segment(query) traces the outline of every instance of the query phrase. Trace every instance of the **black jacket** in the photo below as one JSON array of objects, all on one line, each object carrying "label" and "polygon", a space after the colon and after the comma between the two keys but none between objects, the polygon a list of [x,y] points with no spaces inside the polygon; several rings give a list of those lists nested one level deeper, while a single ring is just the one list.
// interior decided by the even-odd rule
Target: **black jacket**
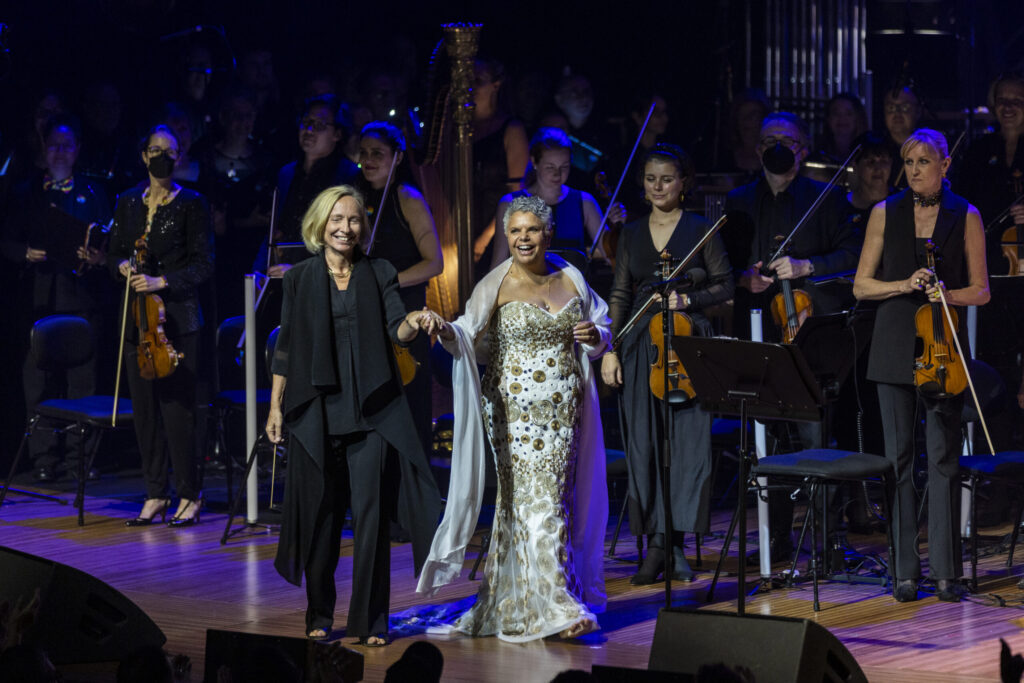
[{"label": "black jacket", "polygon": [[[329,288],[331,284],[323,257],[314,257],[297,264],[284,275],[281,326],[272,363],[272,373],[288,377],[281,411],[291,436],[283,522],[275,567],[285,579],[299,586],[313,540],[312,533],[323,496],[323,465],[328,443],[324,412],[325,395],[338,388]],[[398,452],[397,510],[388,511],[412,536],[416,573],[426,559],[441,510],[441,499],[422,449],[397,371],[391,345],[406,313],[398,294],[397,272],[386,260],[362,257],[353,265],[352,278],[360,293],[356,303],[358,324],[352,352],[356,358],[355,390],[365,420]]]}]

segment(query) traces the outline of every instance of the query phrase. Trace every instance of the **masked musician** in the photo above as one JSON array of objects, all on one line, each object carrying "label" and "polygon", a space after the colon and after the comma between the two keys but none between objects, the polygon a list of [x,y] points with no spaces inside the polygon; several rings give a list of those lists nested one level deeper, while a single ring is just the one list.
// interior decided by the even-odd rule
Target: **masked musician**
[{"label": "masked musician", "polygon": [[[139,328],[129,309],[125,339],[124,360],[146,488],[146,498],[141,514],[125,523],[129,526],[145,526],[165,516],[171,502],[168,487],[168,453],[174,473],[174,485],[180,501],[169,526],[183,527],[198,523],[201,505],[194,437],[199,336],[203,320],[196,289],[213,274],[211,217],[205,198],[176,184],[171,178],[180,143],[168,126],[153,127],[142,146],[141,156],[148,172],[149,184],[129,190],[118,197],[111,234],[108,264],[133,295],[158,295],[166,311],[165,332],[175,352],[183,354],[170,376],[154,379],[143,378],[139,365]],[[132,258],[144,244],[146,261],[133,269]]]},{"label": "masked musician", "polygon": [[[78,121],[66,114],[56,114],[42,131],[46,170],[15,188],[6,221],[3,242],[4,255],[21,267],[19,303],[25,308],[15,313],[18,338],[27,341],[32,324],[44,316],[61,313],[85,317],[92,325],[94,343],[100,340],[105,301],[109,293],[109,279],[99,266],[105,261],[101,227],[111,218],[107,198],[95,184],[74,169],[81,146]],[[29,411],[41,400],[60,397],[77,398],[96,394],[98,362],[95,353],[91,360],[61,378],[40,370],[30,356],[23,365],[23,383],[26,405]],[[54,431],[43,424],[34,431],[29,443],[36,481],[50,481],[56,477],[60,451]],[[72,458],[78,455],[77,443],[67,443],[65,450]],[[92,234],[91,246],[85,247],[87,233]],[[69,471],[76,471],[75,463],[67,462]],[[68,435],[68,442],[78,439],[76,435]]]},{"label": "masked musician", "polygon": [[[725,207],[728,218],[723,234],[737,279],[734,314],[734,333],[741,338],[750,338],[750,310],[759,308],[766,318],[763,338],[767,341],[781,340],[781,330],[771,323],[770,310],[772,300],[781,290],[780,281],[789,280],[794,288],[808,292],[814,314],[835,312],[840,306],[815,288],[807,278],[852,270],[856,267],[863,233],[854,223],[845,220],[842,211],[842,192],[835,187],[826,195],[818,208],[792,239],[790,252],[765,263],[776,250],[778,236],[787,237],[824,189],[826,185],[800,175],[801,162],[808,156],[809,132],[804,120],[788,112],[774,112],[763,119],[758,149],[762,162],[763,173],[756,181],[733,190],[727,196]],[[792,498],[777,493],[770,497],[772,557],[778,559],[792,552]],[[820,426],[814,423],[797,423],[800,448],[820,447]],[[762,266],[768,267],[769,275],[761,274]],[[796,443],[782,448],[797,450]]]},{"label": "masked musician", "polygon": [[[928,537],[930,573],[941,600],[958,602],[964,591],[958,580],[962,573],[959,515],[960,500],[959,487],[960,424],[964,394],[939,398],[925,387],[915,393],[915,315],[921,305],[940,302],[940,289],[951,308],[987,304],[989,297],[983,225],[978,211],[962,198],[952,193],[943,179],[950,165],[946,140],[940,132],[920,128],[905,140],[901,152],[909,188],[873,208],[853,288],[857,299],[881,301],[876,315],[867,376],[877,384],[887,457],[893,464],[897,478],[893,511],[893,532],[896,555],[894,597],[901,602],[917,600],[921,573],[917,547],[917,498],[913,475],[916,414],[919,396],[925,407],[928,468]],[[932,241],[938,255],[935,278],[927,266],[926,244]],[[952,338],[945,343],[955,350]]]},{"label": "masked musician", "polygon": [[[635,585],[653,584],[664,573],[666,546],[661,477],[661,458],[664,430],[662,401],[653,395],[649,378],[659,353],[652,344],[648,326],[659,305],[642,317],[623,341],[618,352],[610,352],[602,358],[601,373],[606,385],[623,388],[621,401],[631,503],[630,522],[632,533],[648,535],[648,551],[640,569],[630,580]],[[650,295],[644,286],[662,279],[659,267],[662,253],[666,250],[677,260],[687,255],[711,227],[707,221],[683,210],[683,196],[696,174],[690,157],[675,145],[658,144],[643,157],[644,194],[651,207],[648,215],[625,226],[618,244],[610,306],[613,333],[617,335]],[[673,439],[671,472],[673,580],[692,581],[693,577],[683,550],[684,532],[708,533],[711,463],[711,415],[700,408],[699,402],[688,406],[672,405],[669,409]],[[697,288],[670,295],[669,307],[691,317],[694,335],[710,335],[712,327],[703,312],[705,308],[728,300],[734,292],[731,271],[722,240],[717,234],[686,268],[705,270],[707,280]]]}]

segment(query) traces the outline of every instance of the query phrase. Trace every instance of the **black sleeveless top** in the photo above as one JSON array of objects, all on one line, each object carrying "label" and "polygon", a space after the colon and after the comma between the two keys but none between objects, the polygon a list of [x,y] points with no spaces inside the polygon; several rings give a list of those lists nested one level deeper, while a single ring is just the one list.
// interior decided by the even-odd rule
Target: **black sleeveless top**
[{"label": "black sleeveless top", "polygon": [[[381,190],[366,189],[365,194],[371,230],[376,218],[375,211],[382,211],[372,249],[372,256],[385,259],[399,272],[404,271],[422,260],[408,221],[402,211],[398,196],[398,187],[394,186],[389,190],[386,202],[381,209]],[[423,308],[426,300],[426,282],[420,284],[399,288],[399,295],[409,311]]]},{"label": "black sleeveless top", "polygon": [[[867,376],[872,381],[894,384],[913,384],[916,332],[914,318],[917,309],[928,301],[923,292],[917,291],[883,300],[878,306],[872,338]],[[919,240],[915,234],[912,192],[906,190],[886,200],[882,257],[876,277],[883,281],[894,281],[908,278],[919,268],[927,265],[925,246],[928,240]],[[967,201],[946,189],[943,194],[931,241],[935,246],[937,275],[948,290],[964,287],[969,282],[964,246],[966,218],[969,205]],[[960,324],[958,332],[963,345],[964,313],[958,310]]]}]

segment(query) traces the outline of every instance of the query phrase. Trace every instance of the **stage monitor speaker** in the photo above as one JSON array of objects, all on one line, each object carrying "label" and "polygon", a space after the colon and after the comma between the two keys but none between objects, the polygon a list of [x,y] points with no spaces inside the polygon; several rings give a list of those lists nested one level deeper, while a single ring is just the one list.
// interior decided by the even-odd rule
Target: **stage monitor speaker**
[{"label": "stage monitor speaker", "polygon": [[329,654],[333,673],[340,680],[362,681],[364,676],[364,661],[361,653],[345,648],[332,648],[329,644],[301,638],[267,635],[212,629],[208,629],[206,637],[204,677],[204,683],[216,683],[222,678],[217,675],[221,667],[227,667],[243,680],[294,680],[299,674],[304,681],[322,680],[317,670],[316,661],[318,650]]},{"label": "stage monitor speaker", "polygon": [[865,675],[846,647],[824,627],[810,620],[773,616],[751,615],[740,616],[731,613],[662,609],[658,617],[649,662],[649,669],[694,674],[701,665],[719,663],[745,667],[753,673],[757,683],[820,683],[824,682],[867,683]]},{"label": "stage monitor speaker", "polygon": [[26,637],[39,641],[54,664],[66,664],[119,661],[139,647],[152,644],[163,645],[167,639],[157,625],[138,607],[120,592],[95,577],[63,564],[0,546],[0,601],[27,604],[38,589],[40,601],[34,624]]}]

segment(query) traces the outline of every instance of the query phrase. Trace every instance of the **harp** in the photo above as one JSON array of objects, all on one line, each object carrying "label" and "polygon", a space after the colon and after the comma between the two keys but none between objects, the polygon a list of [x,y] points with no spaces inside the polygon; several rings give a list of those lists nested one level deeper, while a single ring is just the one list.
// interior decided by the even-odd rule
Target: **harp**
[{"label": "harp", "polygon": [[433,213],[445,262],[443,272],[428,283],[427,305],[450,320],[461,311],[473,288],[471,205],[472,199],[472,117],[473,113],[472,86],[474,61],[481,24],[443,24],[444,36],[434,48],[430,63],[425,117],[426,131],[412,157],[412,170]]}]

